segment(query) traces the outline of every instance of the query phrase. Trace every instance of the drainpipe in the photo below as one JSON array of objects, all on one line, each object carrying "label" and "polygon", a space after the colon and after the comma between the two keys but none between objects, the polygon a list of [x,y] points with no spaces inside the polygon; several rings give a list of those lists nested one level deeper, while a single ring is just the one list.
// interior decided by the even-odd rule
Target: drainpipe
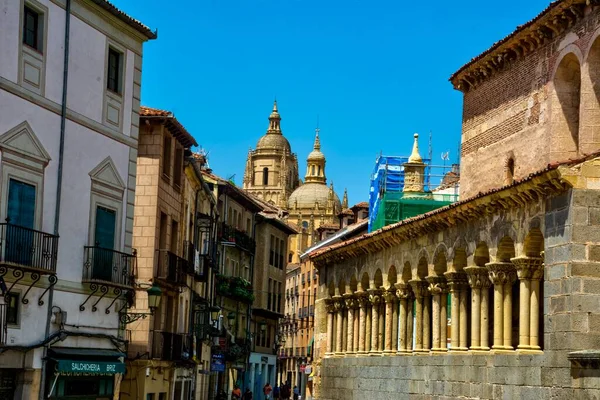
[{"label": "drainpipe", "polygon": [[[248,337],[250,330],[252,314],[252,304],[249,304],[247,308],[246,332]],[[254,278],[253,274],[254,270],[254,253],[252,253],[250,257],[250,278],[252,287],[254,288]],[[246,372],[244,376],[249,378],[250,370],[250,359],[251,351],[249,351],[247,356],[246,363]],[[255,219],[258,212],[253,215],[252,232],[252,238],[255,240],[257,220]],[[246,387],[247,387],[248,382],[244,382]],[[249,388],[253,391],[254,391],[254,388]],[[253,338],[253,344],[255,339]]]},{"label": "drainpipe", "polygon": [[[68,72],[69,52],[70,23],[71,7],[71,0],[66,0],[65,11],[65,25],[64,46],[62,100],[59,151],[57,178],[57,192],[55,208],[54,235],[59,235],[60,212],[64,153],[65,131],[66,125]],[[45,395],[47,361],[46,360],[49,345],[45,344],[43,351],[43,356],[40,383],[39,400],[44,399]],[[47,317],[45,331],[45,338],[49,338],[52,313],[54,288],[51,285],[48,295]]]}]

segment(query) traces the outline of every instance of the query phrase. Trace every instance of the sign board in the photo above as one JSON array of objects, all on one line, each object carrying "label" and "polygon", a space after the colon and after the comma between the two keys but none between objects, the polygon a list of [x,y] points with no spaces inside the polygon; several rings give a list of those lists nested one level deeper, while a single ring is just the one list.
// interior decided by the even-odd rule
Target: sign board
[{"label": "sign board", "polygon": [[212,356],[211,365],[211,369],[209,369],[213,372],[225,372],[225,362],[224,355],[222,354],[213,354]]},{"label": "sign board", "polygon": [[310,374],[312,371],[312,366],[310,365],[308,365],[306,366],[305,367],[304,371],[306,374]]},{"label": "sign board", "polygon": [[304,364],[300,366],[300,372],[305,373],[306,366]]},{"label": "sign board", "polygon": [[261,363],[264,364],[268,364],[268,357],[262,356],[261,357]]},{"label": "sign board", "polygon": [[119,373],[125,373],[125,367],[124,363],[115,361],[115,362],[85,361],[63,360],[58,360],[57,371],[61,374],[76,374],[99,375],[113,375]]}]

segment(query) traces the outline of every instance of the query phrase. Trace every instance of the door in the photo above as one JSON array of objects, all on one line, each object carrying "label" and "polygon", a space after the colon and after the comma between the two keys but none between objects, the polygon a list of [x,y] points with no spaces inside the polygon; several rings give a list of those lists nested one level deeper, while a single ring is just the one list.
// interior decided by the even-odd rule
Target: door
[{"label": "door", "polygon": [[7,261],[22,265],[32,266],[35,249],[34,233],[35,215],[36,191],[35,186],[13,179],[9,180],[7,219],[9,223],[7,227],[5,256]]},{"label": "door", "polygon": [[[116,217],[116,211],[101,206],[97,206],[96,211],[95,227],[94,240],[95,244],[94,253],[94,266],[92,278],[97,280],[112,281],[113,271],[112,264],[113,266],[115,239]],[[114,271],[116,279],[118,271]]]}]

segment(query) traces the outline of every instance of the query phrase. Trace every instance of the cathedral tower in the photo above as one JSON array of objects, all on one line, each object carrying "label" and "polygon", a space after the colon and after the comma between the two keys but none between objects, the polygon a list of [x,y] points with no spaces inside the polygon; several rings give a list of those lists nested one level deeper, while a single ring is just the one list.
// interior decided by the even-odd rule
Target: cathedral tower
[{"label": "cathedral tower", "polygon": [[295,154],[291,152],[291,147],[288,141],[283,135],[281,128],[281,117],[278,111],[276,100],[269,118],[269,125],[265,135],[260,138],[255,149],[250,149],[247,158],[243,184],[243,188],[252,194],[257,196],[282,208],[286,208],[289,196],[299,186],[298,162]]}]

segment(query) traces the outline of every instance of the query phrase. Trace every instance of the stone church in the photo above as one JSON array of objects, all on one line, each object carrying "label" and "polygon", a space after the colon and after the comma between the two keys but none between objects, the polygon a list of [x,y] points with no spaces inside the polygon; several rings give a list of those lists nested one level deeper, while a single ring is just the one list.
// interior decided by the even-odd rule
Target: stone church
[{"label": "stone church", "polygon": [[297,155],[293,153],[289,142],[284,136],[281,129],[281,119],[276,100],[269,118],[269,126],[265,135],[260,138],[255,149],[250,149],[247,159],[243,183],[243,188],[250,193],[287,211],[287,222],[297,228],[298,234],[290,237],[288,262],[299,262],[299,255],[318,241],[318,228],[325,225],[339,225],[338,215],[343,207],[347,208],[347,197],[343,206],[334,190],[333,182],[328,185],[325,171],[326,157],[321,151],[319,129],[316,130],[313,148],[306,159],[306,172],[304,181],[300,181]]},{"label": "stone church", "polygon": [[[309,254],[319,273],[319,284],[315,314],[315,397],[324,400],[415,398],[464,398],[585,399],[600,398],[600,89],[600,2],[596,0],[556,0],[534,18],[459,69],[449,80],[463,95],[460,201]],[[413,187],[421,187],[419,167],[414,161]]]}]

